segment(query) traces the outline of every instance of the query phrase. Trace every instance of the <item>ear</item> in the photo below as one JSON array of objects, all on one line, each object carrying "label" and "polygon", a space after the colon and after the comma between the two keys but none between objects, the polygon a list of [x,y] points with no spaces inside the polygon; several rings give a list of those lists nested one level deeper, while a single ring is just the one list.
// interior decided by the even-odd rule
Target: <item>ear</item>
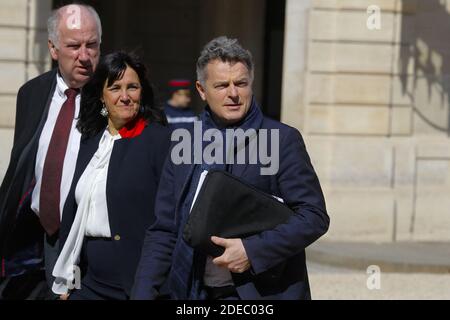
[{"label": "ear", "polygon": [[55,46],[50,39],[49,41],[48,39],[48,46],[50,54],[53,60],[58,60],[58,54],[57,50]]},{"label": "ear", "polygon": [[206,96],[205,91],[203,87],[198,80],[197,82],[196,80],[196,88],[200,96],[203,101],[206,101]]}]

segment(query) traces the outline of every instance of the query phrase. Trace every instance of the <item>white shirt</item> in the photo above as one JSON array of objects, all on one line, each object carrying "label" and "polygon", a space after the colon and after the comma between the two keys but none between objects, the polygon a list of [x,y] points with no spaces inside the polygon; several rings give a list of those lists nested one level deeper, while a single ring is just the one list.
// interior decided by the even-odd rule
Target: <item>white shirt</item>
[{"label": "white shirt", "polygon": [[215,265],[212,261],[215,257],[208,256],[206,262],[204,274],[203,278],[205,286],[212,287],[220,287],[229,286],[234,284],[230,271],[226,268]]},{"label": "white shirt", "polygon": [[100,141],[98,150],[96,152],[77,183],[75,194],[75,199],[78,206],[77,214],[78,215],[84,201],[88,202],[86,227],[84,235],[94,237],[111,237],[107,205],[106,188],[109,164],[110,159],[115,141],[121,138],[120,134],[113,136],[109,133],[108,129],[106,129]]},{"label": "white shirt", "polygon": [[[61,76],[57,73],[57,80],[56,89],[52,98],[47,119],[40,137],[35,168],[35,174],[36,184],[32,196],[31,209],[39,216],[39,210],[40,194],[42,179],[43,169],[51,137],[61,108],[67,98],[64,92],[69,88]],[[75,102],[75,113],[69,138],[66,152],[64,160],[60,193],[60,214],[62,215],[64,204],[70,189],[75,169],[81,138],[81,134],[76,128],[77,120],[80,108],[80,94],[77,94]]]},{"label": "white shirt", "polygon": [[78,205],[76,215],[70,231],[63,248],[58,258],[52,273],[55,279],[52,289],[55,294],[66,294],[70,288],[68,284],[72,283],[74,275],[74,268],[78,263],[84,239],[85,236],[98,237],[111,237],[111,233],[108,214],[106,190],[107,176],[110,159],[115,141],[122,137],[118,134],[112,137],[107,128],[100,141],[98,149],[89,163],[79,180],[75,192],[75,199]]}]

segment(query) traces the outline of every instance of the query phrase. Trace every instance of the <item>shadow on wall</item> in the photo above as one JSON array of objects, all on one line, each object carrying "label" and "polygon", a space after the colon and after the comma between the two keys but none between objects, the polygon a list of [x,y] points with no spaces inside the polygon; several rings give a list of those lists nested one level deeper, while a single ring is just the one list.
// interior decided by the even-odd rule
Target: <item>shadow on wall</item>
[{"label": "shadow on wall", "polygon": [[[450,137],[450,115],[449,111],[450,99],[450,41],[447,37],[450,33],[450,0],[434,0],[418,1],[402,0],[403,14],[401,28],[400,75],[403,95],[408,96],[411,101],[416,119],[415,131],[419,133],[446,132]],[[410,63],[413,63],[413,69],[409,69]],[[411,4],[416,9],[411,11]]]}]

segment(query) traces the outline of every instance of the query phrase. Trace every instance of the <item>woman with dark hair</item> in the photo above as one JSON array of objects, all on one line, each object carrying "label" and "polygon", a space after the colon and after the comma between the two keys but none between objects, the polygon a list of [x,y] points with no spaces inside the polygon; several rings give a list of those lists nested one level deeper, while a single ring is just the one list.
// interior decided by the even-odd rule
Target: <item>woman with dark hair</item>
[{"label": "woman with dark hair", "polygon": [[146,75],[146,69],[136,56],[121,52],[117,52],[107,55],[102,59],[89,83],[85,85],[81,94],[80,115],[77,126],[82,134],[81,144],[72,186],[65,204],[60,230],[61,251],[53,272],[55,279],[52,290],[63,299],[110,299],[125,300],[129,298],[136,269],[139,259],[145,231],[154,219],[154,202],[161,171],[170,146],[170,137],[163,112],[155,107],[153,92]]}]

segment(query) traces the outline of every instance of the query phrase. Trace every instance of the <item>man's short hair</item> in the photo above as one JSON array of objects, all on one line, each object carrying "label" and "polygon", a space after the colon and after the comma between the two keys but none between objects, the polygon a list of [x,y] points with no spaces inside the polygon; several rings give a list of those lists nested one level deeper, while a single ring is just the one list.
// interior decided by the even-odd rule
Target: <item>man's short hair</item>
[{"label": "man's short hair", "polygon": [[203,49],[197,61],[197,79],[203,86],[206,80],[206,67],[212,60],[220,60],[223,62],[229,62],[233,63],[240,62],[246,65],[249,71],[252,81],[253,79],[253,70],[254,66],[251,53],[240,45],[237,39],[232,39],[225,36],[220,36],[207,43]]},{"label": "man's short hair", "polygon": [[[48,38],[53,44],[57,49],[59,46],[59,27],[61,16],[61,9],[67,7],[69,5],[58,8],[52,11],[49,18],[48,17],[47,24]],[[97,26],[97,31],[99,39],[99,44],[101,43],[102,33],[102,27],[100,18],[98,14],[95,9],[91,6],[83,4],[78,4],[76,3],[72,5],[77,5],[86,9],[92,16],[96,22]]]}]

